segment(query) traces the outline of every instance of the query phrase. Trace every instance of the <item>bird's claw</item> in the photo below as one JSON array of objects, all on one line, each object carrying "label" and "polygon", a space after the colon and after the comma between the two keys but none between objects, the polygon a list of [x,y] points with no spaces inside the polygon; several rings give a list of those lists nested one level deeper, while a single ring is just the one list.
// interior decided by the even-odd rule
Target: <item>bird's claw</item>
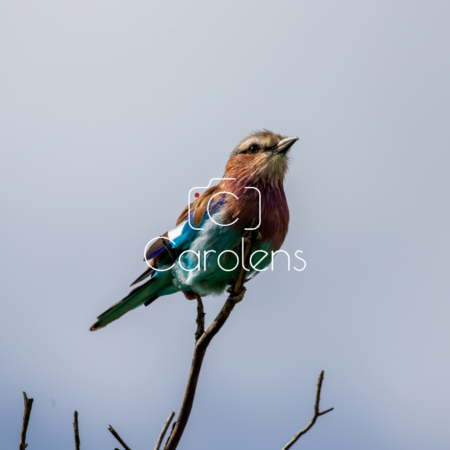
[{"label": "bird's claw", "polygon": [[227,290],[228,293],[230,293],[229,299],[235,302],[236,303],[241,302],[245,294],[246,290],[247,289],[243,286],[242,286],[240,291],[238,294],[234,293],[233,288],[233,286],[230,286]]}]

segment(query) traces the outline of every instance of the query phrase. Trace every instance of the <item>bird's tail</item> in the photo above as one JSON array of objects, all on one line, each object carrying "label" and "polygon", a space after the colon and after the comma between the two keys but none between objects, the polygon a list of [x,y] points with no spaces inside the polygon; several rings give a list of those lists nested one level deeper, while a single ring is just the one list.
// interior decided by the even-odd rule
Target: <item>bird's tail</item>
[{"label": "bird's tail", "polygon": [[[90,330],[93,331],[103,327],[116,320],[128,312],[143,304],[148,305],[162,295],[167,295],[180,290],[172,284],[170,280],[163,276],[156,276],[145,283],[131,291],[126,297],[112,306],[98,317],[96,322],[91,326]],[[166,284],[168,280],[170,284]]]}]

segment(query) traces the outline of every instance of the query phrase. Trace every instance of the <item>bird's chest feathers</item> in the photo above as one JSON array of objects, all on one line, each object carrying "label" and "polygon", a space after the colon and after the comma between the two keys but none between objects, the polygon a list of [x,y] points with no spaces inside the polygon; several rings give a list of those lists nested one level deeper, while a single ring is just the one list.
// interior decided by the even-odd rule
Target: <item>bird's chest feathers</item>
[{"label": "bird's chest feathers", "polygon": [[231,195],[227,195],[227,201],[225,210],[228,224],[234,222],[233,227],[242,232],[247,228],[260,224],[259,229],[261,233],[263,242],[268,242],[273,249],[280,249],[288,230],[289,218],[289,211],[284,190],[282,185],[271,186],[261,185],[257,185],[253,187],[237,189],[227,192],[232,192],[237,198]]}]

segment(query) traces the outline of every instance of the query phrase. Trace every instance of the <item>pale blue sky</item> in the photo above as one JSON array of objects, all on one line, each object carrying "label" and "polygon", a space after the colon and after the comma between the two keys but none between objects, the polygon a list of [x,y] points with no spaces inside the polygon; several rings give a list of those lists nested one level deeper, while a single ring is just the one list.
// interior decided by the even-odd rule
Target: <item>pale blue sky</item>
[{"label": "pale blue sky", "polygon": [[[178,412],[190,366],[195,330],[195,304],[176,294],[139,309],[95,334],[88,331],[96,316],[127,293],[129,284],[143,270],[142,251],[149,239],[171,228],[185,204],[188,190],[221,176],[230,151],[248,132],[265,127],[283,134],[299,136],[285,187],[291,212],[290,232],[283,248],[291,254],[301,248],[308,265],[304,272],[277,270],[259,275],[207,352],[196,400],[180,449],[280,449],[310,419],[317,375],[325,369],[322,408],[335,407],[297,446],[312,449],[447,449],[450,438],[448,423],[450,364],[449,208],[450,118],[450,6],[448,2],[388,1],[268,1],[188,2],[99,1],[57,2],[4,1],[0,7],[0,140],[1,232],[0,397],[0,449],[17,448],[23,411],[22,390],[35,399],[28,435],[30,450],[73,448],[73,410],[79,410],[82,449],[103,450],[117,446],[107,427],[111,423],[134,450],[152,448],[170,410]],[[223,304],[222,297],[205,299],[208,324]]]}]

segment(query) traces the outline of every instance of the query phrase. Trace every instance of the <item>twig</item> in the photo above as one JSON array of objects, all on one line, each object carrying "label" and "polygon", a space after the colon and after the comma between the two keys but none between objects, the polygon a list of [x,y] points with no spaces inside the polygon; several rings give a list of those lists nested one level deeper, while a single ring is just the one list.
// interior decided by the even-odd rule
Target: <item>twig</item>
[{"label": "twig", "polygon": [[19,450],[25,450],[28,445],[26,442],[26,435],[29,421],[33,402],[32,398],[28,399],[26,394],[27,393],[23,392],[24,404],[24,412],[22,429],[21,433],[21,437],[19,446]]},{"label": "twig", "polygon": [[76,410],[74,413],[74,422],[73,424],[74,428],[75,446],[75,450],[80,450],[80,440],[79,436],[78,419],[78,413]]},{"label": "twig", "polygon": [[[113,435],[125,449],[126,450],[131,450],[123,440],[114,429],[110,424],[109,426],[109,430]],[[118,450],[117,448],[116,450]]]},{"label": "twig", "polygon": [[230,294],[224,305],[216,318],[213,322],[197,341],[195,347],[189,376],[184,398],[181,407],[178,419],[174,424],[171,434],[168,439],[164,450],[175,450],[181,438],[189,418],[195,395],[198,380],[203,361],[207,348],[214,337],[220,330],[226,321],[237,302],[241,301],[245,293],[244,281],[246,272],[243,266],[248,267],[251,252],[258,235],[256,232],[251,231],[246,233],[244,241],[245,245],[243,261],[237,278],[233,285],[227,290]]},{"label": "twig", "polygon": [[324,371],[321,371],[319,376],[318,381],[315,400],[314,413],[312,418],[309,424],[303,429],[298,432],[290,442],[288,442],[282,450],[287,450],[292,447],[297,440],[304,434],[312,428],[316,421],[318,417],[327,413],[333,410],[335,408],[331,408],[323,412],[319,412],[320,397],[322,385],[324,377]]},{"label": "twig", "polygon": [[194,294],[197,300],[197,318],[196,322],[197,324],[197,330],[195,334],[195,338],[197,342],[204,333],[205,329],[205,324],[204,320],[205,316],[202,299],[201,300],[201,296],[194,292]]},{"label": "twig", "polygon": [[176,413],[172,411],[169,416],[164,425],[160,434],[154,450],[159,450],[167,430],[175,414]]}]

